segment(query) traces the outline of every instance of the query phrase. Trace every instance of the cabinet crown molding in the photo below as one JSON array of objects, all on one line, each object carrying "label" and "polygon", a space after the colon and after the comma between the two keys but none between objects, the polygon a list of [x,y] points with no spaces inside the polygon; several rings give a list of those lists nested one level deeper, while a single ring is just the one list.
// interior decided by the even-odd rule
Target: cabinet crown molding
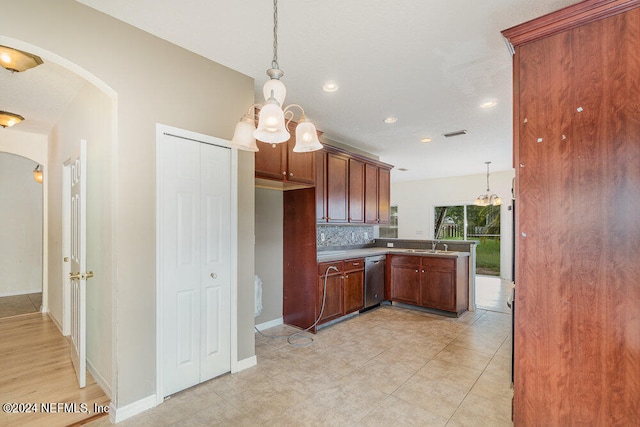
[{"label": "cabinet crown molding", "polygon": [[504,30],[500,33],[505,37],[508,47],[513,55],[516,47],[538,39],[564,31],[624,12],[634,8],[640,6],[640,0],[586,0]]}]

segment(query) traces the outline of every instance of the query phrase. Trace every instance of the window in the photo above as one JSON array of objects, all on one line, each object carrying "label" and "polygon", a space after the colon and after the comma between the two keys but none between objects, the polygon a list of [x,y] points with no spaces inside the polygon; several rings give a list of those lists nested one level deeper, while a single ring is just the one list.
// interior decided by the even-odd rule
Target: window
[{"label": "window", "polygon": [[500,276],[500,206],[457,205],[459,206],[440,206],[435,208],[435,221],[434,236],[439,240],[475,240],[479,242],[476,252],[476,270],[478,274]]}]

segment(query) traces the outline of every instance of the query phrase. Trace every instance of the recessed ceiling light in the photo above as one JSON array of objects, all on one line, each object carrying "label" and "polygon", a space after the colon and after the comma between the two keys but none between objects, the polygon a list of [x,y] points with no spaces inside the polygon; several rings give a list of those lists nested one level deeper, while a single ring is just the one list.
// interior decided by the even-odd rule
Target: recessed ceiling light
[{"label": "recessed ceiling light", "polygon": [[402,172],[407,171],[409,170],[406,168],[399,168],[396,170],[400,171],[404,171]]},{"label": "recessed ceiling light", "polygon": [[484,101],[481,105],[480,103],[480,107],[484,109],[491,108],[497,105],[497,101],[495,100],[489,100],[485,102]]},{"label": "recessed ceiling light", "polygon": [[393,124],[397,122],[398,120],[398,118],[389,116],[391,117],[384,118],[384,123],[391,124]]},{"label": "recessed ceiling light", "polygon": [[423,143],[428,143],[432,141],[432,139],[430,138],[422,138],[421,141]]},{"label": "recessed ceiling light", "polygon": [[322,90],[326,92],[335,92],[339,90],[339,86],[336,82],[332,81],[328,81],[322,86]]}]

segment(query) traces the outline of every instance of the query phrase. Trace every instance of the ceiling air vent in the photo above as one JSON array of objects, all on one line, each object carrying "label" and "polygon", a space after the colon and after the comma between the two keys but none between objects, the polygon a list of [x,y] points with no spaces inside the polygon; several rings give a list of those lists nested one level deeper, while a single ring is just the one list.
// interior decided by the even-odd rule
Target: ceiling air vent
[{"label": "ceiling air vent", "polygon": [[448,133],[443,134],[443,136],[448,138],[451,137],[468,134],[467,133],[469,132],[466,130],[458,130],[460,131],[456,131]]}]

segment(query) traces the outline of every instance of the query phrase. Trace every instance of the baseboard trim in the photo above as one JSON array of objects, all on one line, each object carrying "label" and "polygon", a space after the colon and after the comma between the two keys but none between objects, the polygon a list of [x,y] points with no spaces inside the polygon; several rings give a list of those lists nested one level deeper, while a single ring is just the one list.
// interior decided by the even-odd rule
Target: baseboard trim
[{"label": "baseboard trim", "polygon": [[102,376],[88,358],[86,359],[87,367],[88,371],[110,400],[112,400],[112,391],[110,386],[106,379]]},{"label": "baseboard trim", "polygon": [[264,322],[255,326],[258,330],[262,331],[273,327],[278,326],[283,324],[283,319],[281,316],[280,318],[274,319],[270,321]]},{"label": "baseboard trim", "polygon": [[23,295],[33,294],[38,293],[42,293],[42,288],[37,289],[23,290],[18,290],[0,293],[0,297],[16,296]]},{"label": "baseboard trim", "polygon": [[237,361],[232,367],[231,372],[232,374],[237,373],[254,366],[257,365],[257,358],[254,354],[254,356],[241,360]]},{"label": "baseboard trim", "polygon": [[156,394],[154,394],[147,397],[120,408],[115,408],[113,401],[111,402],[109,412],[111,423],[117,423],[125,420],[143,412],[156,406],[157,406]]}]

